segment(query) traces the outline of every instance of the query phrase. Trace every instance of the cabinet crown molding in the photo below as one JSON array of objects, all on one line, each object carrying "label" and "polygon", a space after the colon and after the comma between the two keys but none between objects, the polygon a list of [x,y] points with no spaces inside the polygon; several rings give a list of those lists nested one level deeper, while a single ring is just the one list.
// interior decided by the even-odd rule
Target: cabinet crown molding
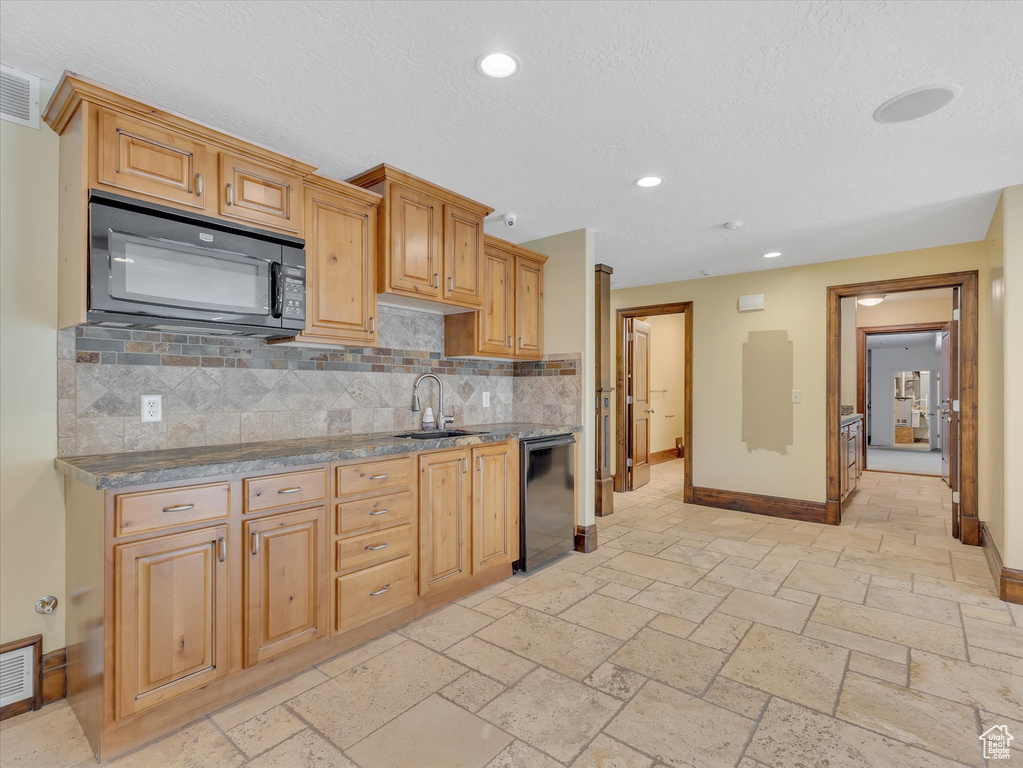
[{"label": "cabinet crown molding", "polygon": [[45,110],[44,120],[58,135],[62,135],[80,105],[84,101],[141,119],[158,122],[191,137],[218,145],[223,148],[241,153],[278,168],[304,177],[314,172],[317,166],[308,164],[175,113],[149,104],[73,72],[65,70]]},{"label": "cabinet crown molding", "polygon": [[484,246],[488,249],[496,249],[504,251],[508,253],[533,260],[542,264],[546,263],[549,257],[546,255],[485,233],[484,238]]},{"label": "cabinet crown molding", "polygon": [[387,183],[396,183],[422,192],[437,198],[446,203],[452,204],[483,217],[493,213],[495,209],[389,165],[383,163],[347,180],[351,184],[361,187],[369,187],[382,182]]},{"label": "cabinet crown molding", "polygon": [[383,196],[375,192],[344,181],[340,181],[317,175],[310,175],[303,180],[306,188],[319,190],[344,196],[350,199],[372,206],[380,206],[383,200]]}]

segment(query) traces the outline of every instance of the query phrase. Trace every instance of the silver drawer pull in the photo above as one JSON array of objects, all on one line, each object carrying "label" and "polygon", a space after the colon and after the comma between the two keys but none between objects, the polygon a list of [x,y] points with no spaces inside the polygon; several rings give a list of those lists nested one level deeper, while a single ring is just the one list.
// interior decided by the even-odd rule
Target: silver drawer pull
[{"label": "silver drawer pull", "polygon": [[369,515],[372,516],[377,516],[385,514],[389,511],[387,508],[386,508],[379,510],[370,512]]},{"label": "silver drawer pull", "polygon": [[381,589],[377,591],[368,593],[371,596],[377,596],[381,595],[385,593],[389,590],[389,583]]},{"label": "silver drawer pull", "polygon": [[388,546],[388,542],[386,542],[379,545],[373,546],[368,545],[364,548],[369,551],[376,551],[384,549]]},{"label": "silver drawer pull", "polygon": [[234,204],[233,185],[229,183],[226,186],[226,197],[227,195],[226,204],[230,206]]},{"label": "silver drawer pull", "polygon": [[388,476],[387,472],[382,474],[370,476],[370,478],[369,479],[373,480],[377,480],[386,479]]},{"label": "silver drawer pull", "polygon": [[285,494],[290,494],[299,492],[303,489],[300,487],[292,487],[290,488],[278,489],[278,494],[284,495]]},{"label": "silver drawer pull", "polygon": [[194,508],[194,504],[184,504],[182,505],[177,505],[173,506],[165,507],[161,510],[165,513],[171,513],[182,512],[190,510]]},{"label": "silver drawer pull", "polygon": [[258,555],[259,551],[259,532],[253,531],[251,539],[251,551],[250,549],[252,555]]},{"label": "silver drawer pull", "polygon": [[227,554],[226,551],[226,541],[225,537],[219,537],[217,541],[218,541],[218,558],[219,562],[225,562]]},{"label": "silver drawer pull", "polygon": [[203,194],[203,177],[201,173],[195,173],[196,181],[196,196],[201,197]]}]

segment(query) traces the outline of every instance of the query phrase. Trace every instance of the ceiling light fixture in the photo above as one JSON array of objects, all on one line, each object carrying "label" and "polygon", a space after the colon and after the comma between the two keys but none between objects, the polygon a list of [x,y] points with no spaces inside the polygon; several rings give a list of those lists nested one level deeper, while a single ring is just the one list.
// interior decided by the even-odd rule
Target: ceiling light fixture
[{"label": "ceiling light fixture", "polygon": [[723,226],[726,230],[733,231],[741,229],[744,225],[742,221],[730,221],[723,224]]},{"label": "ceiling light fixture", "polygon": [[647,188],[659,186],[663,181],[662,177],[652,176],[645,176],[647,177],[642,177],[636,180],[635,184],[640,187]]},{"label": "ceiling light fixture", "polygon": [[917,119],[933,113],[943,108],[962,92],[961,86],[952,84],[938,84],[915,89],[899,95],[887,101],[875,110],[873,117],[878,123],[898,123]]},{"label": "ceiling light fixture", "polygon": [[781,256],[781,252],[770,252],[763,254],[764,259],[765,258],[775,258]]},{"label": "ceiling light fixture", "polygon": [[876,306],[884,301],[885,296],[881,295],[874,296],[870,296],[859,298],[857,299],[857,303],[864,306]]},{"label": "ceiling light fixture", "polygon": [[510,54],[502,52],[496,52],[488,54],[483,54],[477,60],[476,64],[478,69],[482,74],[495,78],[505,78],[515,73],[519,67],[519,63],[517,58]]}]

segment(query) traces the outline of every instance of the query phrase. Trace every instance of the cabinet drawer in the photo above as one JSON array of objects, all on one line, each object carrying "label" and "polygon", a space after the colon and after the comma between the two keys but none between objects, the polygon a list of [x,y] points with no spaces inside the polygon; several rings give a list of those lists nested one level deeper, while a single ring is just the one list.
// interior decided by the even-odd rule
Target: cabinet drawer
[{"label": "cabinet drawer", "polygon": [[411,554],[400,559],[337,578],[336,582],[335,631],[342,631],[413,603],[414,595],[414,578]]},{"label": "cabinet drawer", "polygon": [[337,511],[336,530],[339,535],[383,524],[392,524],[407,521],[412,517],[413,508],[411,491],[338,504]]},{"label": "cabinet drawer", "polygon": [[410,456],[404,458],[377,461],[338,467],[336,472],[337,496],[365,493],[378,490],[406,489],[411,487],[413,477],[412,460]]},{"label": "cabinet drawer", "polygon": [[117,536],[126,536],[204,521],[227,517],[230,509],[230,487],[228,482],[199,485],[123,494],[115,496],[115,528]]},{"label": "cabinet drawer", "polygon": [[323,500],[326,495],[326,470],[314,470],[279,474],[254,478],[243,479],[243,496],[246,513],[261,511],[303,503]]},{"label": "cabinet drawer", "polygon": [[400,554],[407,554],[411,552],[413,543],[412,525],[408,523],[403,525],[357,536],[337,542],[337,552],[336,567],[338,571],[364,567],[382,560],[390,559]]},{"label": "cabinet drawer", "polygon": [[299,233],[301,228],[303,195],[299,176],[284,172],[223,151],[220,156],[220,174],[221,190],[219,211],[221,216],[292,233]]}]

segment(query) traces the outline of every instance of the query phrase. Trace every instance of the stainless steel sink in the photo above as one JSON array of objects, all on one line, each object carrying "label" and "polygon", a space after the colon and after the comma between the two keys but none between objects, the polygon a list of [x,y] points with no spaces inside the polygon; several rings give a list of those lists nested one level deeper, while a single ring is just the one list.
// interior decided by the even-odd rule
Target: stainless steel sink
[{"label": "stainless steel sink", "polygon": [[394,437],[416,440],[425,440],[477,435],[485,433],[454,429],[446,430],[428,430],[398,434]]}]

